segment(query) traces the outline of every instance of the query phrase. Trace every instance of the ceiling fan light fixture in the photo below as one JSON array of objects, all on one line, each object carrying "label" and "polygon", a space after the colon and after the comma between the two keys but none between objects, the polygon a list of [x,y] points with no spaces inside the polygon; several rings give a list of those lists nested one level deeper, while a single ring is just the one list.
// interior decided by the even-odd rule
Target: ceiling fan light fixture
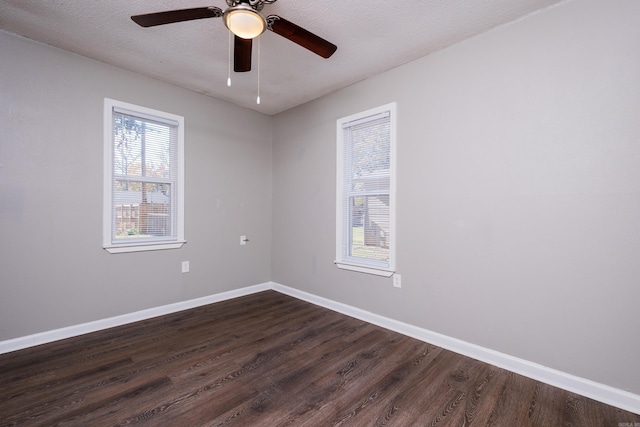
[{"label": "ceiling fan light fixture", "polygon": [[223,19],[226,26],[232,33],[241,38],[246,39],[252,39],[258,36],[264,32],[266,28],[266,22],[263,16],[258,12],[245,3],[241,3],[237,5],[229,8],[223,13]]}]

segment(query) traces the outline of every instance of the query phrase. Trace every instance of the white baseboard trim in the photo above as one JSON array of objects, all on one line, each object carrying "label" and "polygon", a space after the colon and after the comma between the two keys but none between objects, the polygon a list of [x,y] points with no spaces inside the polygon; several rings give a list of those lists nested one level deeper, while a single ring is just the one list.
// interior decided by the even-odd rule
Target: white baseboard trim
[{"label": "white baseboard trim", "polygon": [[269,282],[195,299],[175,303],[108,318],[71,326],[8,340],[0,341],[0,354],[6,353],[34,346],[98,331],[176,312],[243,296],[271,289],[273,285]]},{"label": "white baseboard trim", "polygon": [[22,349],[130,323],[247,295],[267,290],[274,290],[281,293],[373,324],[499,367],[583,396],[635,413],[640,415],[640,395],[635,394],[550,368],[522,359],[392,319],[274,282],[267,282],[261,284],[190,300],[63,328],[8,340],[0,341],[0,354]]},{"label": "white baseboard trim", "polygon": [[496,351],[382,316],[351,306],[321,297],[276,283],[272,283],[272,289],[279,292],[385,328],[402,334],[484,362],[559,388],[635,413],[640,415],[640,395],[635,394],[599,383]]}]

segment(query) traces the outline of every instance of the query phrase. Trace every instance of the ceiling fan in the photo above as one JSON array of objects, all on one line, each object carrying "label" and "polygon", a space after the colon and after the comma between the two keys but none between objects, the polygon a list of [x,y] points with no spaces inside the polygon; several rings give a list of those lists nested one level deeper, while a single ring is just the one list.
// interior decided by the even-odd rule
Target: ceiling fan
[{"label": "ceiling fan", "polygon": [[267,29],[290,40],[324,58],[328,58],[336,51],[337,46],[299,26],[277,15],[270,15],[264,18],[261,12],[265,4],[271,4],[278,0],[226,0],[228,7],[226,11],[214,6],[175,10],[131,16],[132,20],[142,27],[148,27],[186,21],[208,18],[217,18],[222,17],[225,25],[234,35],[234,72],[246,72],[251,70],[251,62],[252,40],[261,34]]}]

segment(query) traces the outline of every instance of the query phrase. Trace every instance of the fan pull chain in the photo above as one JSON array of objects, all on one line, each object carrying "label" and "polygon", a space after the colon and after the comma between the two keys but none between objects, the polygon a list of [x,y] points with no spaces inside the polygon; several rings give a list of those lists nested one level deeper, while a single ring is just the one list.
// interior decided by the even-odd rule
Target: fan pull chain
[{"label": "fan pull chain", "polygon": [[227,86],[230,87],[231,85],[231,45],[232,35],[231,31],[229,31],[228,44],[228,73]]},{"label": "fan pull chain", "polygon": [[258,41],[258,55],[257,60],[258,58],[257,70],[258,78],[257,93],[257,97],[256,101],[259,106],[260,102],[260,54],[261,48],[260,50],[261,44],[261,36],[257,37]]}]

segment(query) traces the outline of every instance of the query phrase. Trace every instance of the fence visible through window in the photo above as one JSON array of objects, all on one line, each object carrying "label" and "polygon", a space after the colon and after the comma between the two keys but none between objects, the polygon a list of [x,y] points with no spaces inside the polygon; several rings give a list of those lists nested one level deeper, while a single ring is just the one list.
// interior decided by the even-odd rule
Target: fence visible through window
[{"label": "fence visible through window", "polygon": [[123,204],[115,206],[115,222],[116,237],[121,238],[134,237],[165,236],[171,235],[170,224],[170,206],[166,204],[140,203],[142,204]]}]

